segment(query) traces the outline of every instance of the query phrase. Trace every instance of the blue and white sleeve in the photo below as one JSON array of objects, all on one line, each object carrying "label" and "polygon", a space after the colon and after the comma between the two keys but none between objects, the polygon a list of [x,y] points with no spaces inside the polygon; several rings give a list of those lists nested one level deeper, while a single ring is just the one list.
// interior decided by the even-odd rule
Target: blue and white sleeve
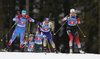
[{"label": "blue and white sleeve", "polygon": [[16,17],[12,19],[14,20],[12,21],[18,21],[15,19],[18,19],[18,17]]},{"label": "blue and white sleeve", "polygon": [[29,21],[31,22],[35,22],[35,20],[31,18],[30,19]]}]

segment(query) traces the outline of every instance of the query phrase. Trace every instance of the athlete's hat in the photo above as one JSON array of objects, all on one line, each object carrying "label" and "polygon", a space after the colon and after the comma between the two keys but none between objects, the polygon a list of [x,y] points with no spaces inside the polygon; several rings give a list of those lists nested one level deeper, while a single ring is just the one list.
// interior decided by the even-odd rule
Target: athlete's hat
[{"label": "athlete's hat", "polygon": [[25,15],[26,15],[26,10],[22,10],[22,14]]},{"label": "athlete's hat", "polygon": [[45,20],[46,22],[44,23],[49,23],[49,18],[45,18]]},{"label": "athlete's hat", "polygon": [[75,12],[75,9],[70,9],[70,13],[73,12]]},{"label": "athlete's hat", "polygon": [[47,19],[49,22],[49,18],[45,18],[45,22]]}]

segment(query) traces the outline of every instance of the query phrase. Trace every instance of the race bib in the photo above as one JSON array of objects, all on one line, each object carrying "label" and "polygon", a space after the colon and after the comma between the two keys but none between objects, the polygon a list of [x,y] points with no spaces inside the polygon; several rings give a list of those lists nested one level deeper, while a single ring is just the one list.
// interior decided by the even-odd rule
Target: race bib
[{"label": "race bib", "polygon": [[21,24],[25,24],[25,22],[21,21],[20,22]]},{"label": "race bib", "polygon": [[70,18],[68,21],[68,25],[73,26],[74,26],[78,23],[77,22],[76,18]]},{"label": "race bib", "polygon": [[37,37],[36,40],[41,41],[41,37]]},{"label": "race bib", "polygon": [[72,21],[74,20],[70,21],[70,24],[77,24],[77,21]]},{"label": "race bib", "polygon": [[50,29],[43,29],[44,31],[48,31]]},{"label": "race bib", "polygon": [[31,48],[34,46],[32,45],[28,46]]}]

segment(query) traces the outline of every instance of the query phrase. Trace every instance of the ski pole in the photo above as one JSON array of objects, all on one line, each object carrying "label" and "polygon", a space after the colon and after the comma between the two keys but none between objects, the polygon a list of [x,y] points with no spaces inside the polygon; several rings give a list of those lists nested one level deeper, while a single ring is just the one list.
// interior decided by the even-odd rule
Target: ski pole
[{"label": "ski pole", "polygon": [[14,24],[10,29],[4,36],[1,40],[2,42],[5,37],[7,33],[8,34],[11,30],[17,23],[16,21]]},{"label": "ski pole", "polygon": [[51,12],[49,15],[49,20],[52,14]]},{"label": "ski pole", "polygon": [[30,22],[29,25],[28,31],[30,31]]},{"label": "ski pole", "polygon": [[[30,24],[29,22],[28,32],[28,36],[27,34],[26,41],[28,39],[27,43],[29,42],[29,38],[30,28]],[[22,46],[25,48],[27,47],[27,44],[26,44]]]},{"label": "ski pole", "polygon": [[84,37],[86,37],[81,29],[77,23],[77,26],[81,32]]},{"label": "ski pole", "polygon": [[55,33],[54,35],[56,35],[60,29],[64,26],[67,21],[66,20],[64,24],[62,24],[62,25]]},{"label": "ski pole", "polygon": [[49,43],[47,39],[46,38],[48,46],[50,52],[51,54],[51,51]]},{"label": "ski pole", "polygon": [[[28,30],[28,34],[26,38],[26,40],[27,38],[29,42],[29,36],[30,26],[30,22],[29,24]],[[26,45],[27,44],[23,45],[26,46]]]}]

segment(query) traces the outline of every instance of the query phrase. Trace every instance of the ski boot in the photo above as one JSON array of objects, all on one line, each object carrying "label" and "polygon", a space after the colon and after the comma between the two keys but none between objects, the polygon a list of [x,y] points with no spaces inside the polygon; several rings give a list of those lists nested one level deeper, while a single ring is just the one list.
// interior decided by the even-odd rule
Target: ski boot
[{"label": "ski boot", "polygon": [[22,44],[20,46],[20,52],[24,52],[24,48]]},{"label": "ski boot", "polygon": [[24,52],[24,49],[22,48],[20,48],[20,52]]},{"label": "ski boot", "polygon": [[10,47],[11,46],[8,46],[1,51],[5,52],[8,52]]},{"label": "ski boot", "polygon": [[46,56],[46,49],[45,46],[43,51],[45,54]]},{"label": "ski boot", "polygon": [[43,52],[46,52],[46,48],[44,48]]},{"label": "ski boot", "polygon": [[70,47],[70,51],[68,52],[73,53],[72,47]]},{"label": "ski boot", "polygon": [[79,52],[82,54],[85,54],[84,50],[83,52],[82,49],[79,48]]},{"label": "ski boot", "polygon": [[57,53],[58,53],[58,50],[54,49],[54,52]]}]

